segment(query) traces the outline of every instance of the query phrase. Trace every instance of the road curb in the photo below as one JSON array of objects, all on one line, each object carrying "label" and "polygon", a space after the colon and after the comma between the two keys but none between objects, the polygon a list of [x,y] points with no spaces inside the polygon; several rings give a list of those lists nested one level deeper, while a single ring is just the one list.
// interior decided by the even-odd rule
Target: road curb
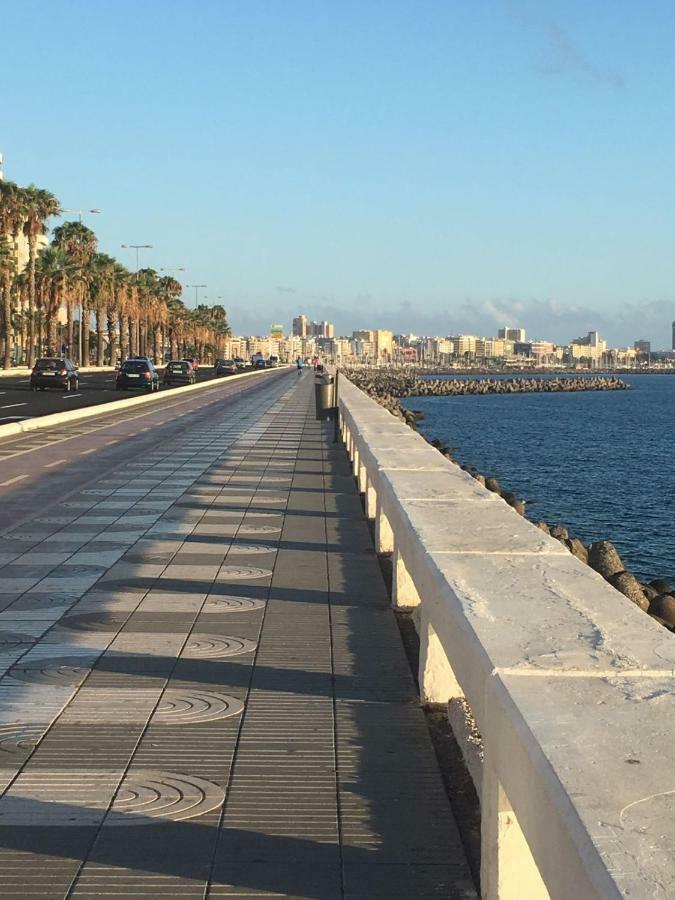
[{"label": "road curb", "polygon": [[[97,405],[40,416],[18,422],[0,425],[0,438],[9,437],[57,425],[89,418],[164,400],[167,396],[166,392],[157,392],[152,394],[104,403]],[[170,393],[171,398],[181,396],[185,393],[200,391],[230,383],[240,379],[279,373],[280,368],[261,371],[253,371],[230,376],[226,378],[210,380],[173,389]]]}]

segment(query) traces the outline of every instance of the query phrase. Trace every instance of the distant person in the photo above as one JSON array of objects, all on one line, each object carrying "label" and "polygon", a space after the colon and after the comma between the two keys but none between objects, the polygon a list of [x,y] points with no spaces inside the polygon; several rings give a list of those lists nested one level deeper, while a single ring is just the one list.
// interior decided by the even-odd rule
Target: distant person
[{"label": "distant person", "polygon": [[296,365],[298,373],[299,374],[301,374],[303,367],[304,363],[301,357],[299,355],[296,361]]}]

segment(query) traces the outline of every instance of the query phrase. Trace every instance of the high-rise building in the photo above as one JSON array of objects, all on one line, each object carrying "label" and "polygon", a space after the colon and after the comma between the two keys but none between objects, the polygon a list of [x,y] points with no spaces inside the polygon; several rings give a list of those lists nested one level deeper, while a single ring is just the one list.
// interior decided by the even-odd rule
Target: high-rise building
[{"label": "high-rise building", "polygon": [[393,352],[393,333],[388,330],[375,330],[374,334],[375,352],[378,359],[392,360]]},{"label": "high-rise building", "polygon": [[672,342],[671,346],[673,351],[675,351],[675,321],[673,321],[672,326]]},{"label": "high-rise building", "polygon": [[650,341],[643,339],[634,341],[634,350],[640,354],[649,355],[651,351],[651,345]]},{"label": "high-rise building", "polygon": [[508,340],[520,343],[526,343],[526,329],[522,328],[512,328],[507,326],[503,328],[500,328],[497,335],[498,339]]},{"label": "high-rise building", "polygon": [[307,334],[308,322],[307,317],[303,314],[301,314],[293,319],[293,323],[292,330],[293,336],[306,338]]},{"label": "high-rise building", "polygon": [[352,332],[352,340],[358,341],[371,342],[373,341],[373,330],[358,330]]}]

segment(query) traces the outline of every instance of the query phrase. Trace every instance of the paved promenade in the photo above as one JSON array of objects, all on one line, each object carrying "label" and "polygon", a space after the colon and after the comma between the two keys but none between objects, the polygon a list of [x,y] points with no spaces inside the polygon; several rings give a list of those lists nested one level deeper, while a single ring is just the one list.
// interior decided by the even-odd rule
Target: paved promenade
[{"label": "paved promenade", "polygon": [[[344,449],[331,443],[331,430],[314,421],[311,376],[290,374],[220,403],[177,409],[161,431],[107,438],[104,430],[93,435],[108,452],[89,455],[79,486],[73,461],[59,464],[61,493],[35,510],[36,484],[26,477],[25,520],[0,537],[0,898],[182,897],[415,898],[434,897],[470,900],[475,894]],[[46,445],[28,450],[35,465],[55,451]],[[21,482],[11,487],[11,509],[22,508]]]}]

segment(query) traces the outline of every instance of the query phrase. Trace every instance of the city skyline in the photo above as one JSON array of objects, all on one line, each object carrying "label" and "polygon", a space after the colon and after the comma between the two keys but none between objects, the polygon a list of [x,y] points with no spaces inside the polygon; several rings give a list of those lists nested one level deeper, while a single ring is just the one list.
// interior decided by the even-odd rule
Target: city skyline
[{"label": "city skyline", "polygon": [[[578,0],[541,6],[525,0],[459,7],[432,1],[421,10],[401,0],[388,4],[386,18],[373,2],[319,8],[305,1],[283,8],[270,4],[228,5],[202,0],[198,15],[178,3],[87,5],[81,0],[58,0],[48,6],[30,1],[3,9],[3,25],[11,35],[25,33],[37,16],[43,26],[31,35],[35,59],[50,59],[55,45],[63,48],[56,65],[24,67],[20,42],[8,42],[3,55],[10,82],[3,98],[2,148],[9,180],[48,186],[71,208],[100,209],[95,224],[102,250],[110,253],[129,241],[152,244],[142,263],[156,268],[185,266],[187,283],[207,284],[209,298],[222,296],[236,331],[261,332],[269,321],[288,320],[299,303],[344,331],[364,308],[393,331],[436,333],[484,331],[516,318],[528,321],[530,331],[559,341],[597,327],[616,346],[644,336],[655,346],[667,346],[668,323],[675,318],[675,268],[671,240],[675,188],[669,175],[675,137],[665,98],[672,94],[675,70],[666,39],[675,24],[675,10],[663,1],[651,5],[649,17],[631,3],[589,8]],[[108,65],[124,45],[125,63],[111,80]],[[163,51],[156,54],[147,41],[151,34]]]}]

